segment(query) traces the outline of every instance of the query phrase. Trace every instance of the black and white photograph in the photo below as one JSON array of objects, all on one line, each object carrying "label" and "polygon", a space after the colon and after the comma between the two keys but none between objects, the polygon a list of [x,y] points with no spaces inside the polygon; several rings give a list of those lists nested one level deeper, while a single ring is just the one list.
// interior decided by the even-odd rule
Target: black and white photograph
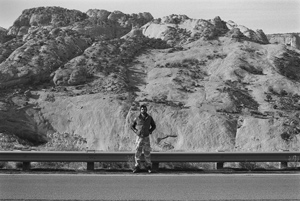
[{"label": "black and white photograph", "polygon": [[300,201],[300,0],[0,0],[0,201],[81,201],[126,200],[275,201]]}]

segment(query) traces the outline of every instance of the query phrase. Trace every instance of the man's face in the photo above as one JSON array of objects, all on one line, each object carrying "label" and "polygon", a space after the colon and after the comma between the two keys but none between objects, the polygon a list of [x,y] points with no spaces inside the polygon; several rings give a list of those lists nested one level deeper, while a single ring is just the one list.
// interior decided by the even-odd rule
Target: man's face
[{"label": "man's face", "polygon": [[147,112],[147,108],[143,107],[140,109],[141,114],[146,114]]}]

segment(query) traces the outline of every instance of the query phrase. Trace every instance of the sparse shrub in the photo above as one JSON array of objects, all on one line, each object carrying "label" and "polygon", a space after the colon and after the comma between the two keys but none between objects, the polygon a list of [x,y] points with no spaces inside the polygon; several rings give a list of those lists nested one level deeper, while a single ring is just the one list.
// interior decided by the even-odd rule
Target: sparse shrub
[{"label": "sparse shrub", "polygon": [[262,165],[260,166],[262,166],[267,170],[274,169],[278,169],[279,167],[279,163],[277,162],[265,162],[267,163],[262,163]]},{"label": "sparse shrub", "polygon": [[4,169],[2,168],[6,167],[7,162],[4,162],[0,161],[0,169]]},{"label": "sparse shrub", "polygon": [[4,166],[3,169],[16,169],[16,163],[14,162],[4,162]]},{"label": "sparse shrub", "polygon": [[256,162],[240,162],[239,165],[240,168],[250,170],[250,171],[253,170],[257,169],[259,167]]},{"label": "sparse shrub", "polygon": [[252,48],[248,47],[249,48],[246,47],[241,50],[243,50],[250,53],[254,53],[256,50]]},{"label": "sparse shrub", "polygon": [[32,165],[32,168],[35,168],[40,169],[38,168],[47,169],[57,169],[55,170],[63,169],[67,169],[78,170],[85,169],[86,167],[86,163],[84,162],[39,162]]},{"label": "sparse shrub", "polygon": [[259,69],[255,67],[248,64],[243,64],[245,65],[241,65],[240,68],[248,72],[249,73],[256,75],[263,75],[263,70],[261,69]]},{"label": "sparse shrub", "polygon": [[215,163],[203,163],[183,162],[171,162],[167,163],[160,163],[160,166],[163,168],[169,169],[182,170],[186,171],[191,170],[202,170],[200,169],[207,170],[213,170],[215,167]]},{"label": "sparse shrub", "polygon": [[213,59],[213,56],[209,55],[207,55],[207,59],[209,60]]},{"label": "sparse shrub", "polygon": [[276,94],[276,93],[273,88],[274,87],[270,86],[268,88],[268,92],[273,93],[271,94]]},{"label": "sparse shrub", "polygon": [[281,57],[275,57],[274,60],[274,64],[276,68],[281,75],[285,76],[290,79],[298,82],[299,80],[300,75],[298,65],[299,67],[300,62],[299,55],[300,57],[299,53],[296,52],[291,50],[288,50],[284,53],[283,53]]},{"label": "sparse shrub", "polygon": [[175,61],[177,62],[170,63],[170,66],[168,67],[173,68],[180,68],[182,66],[181,62]]},{"label": "sparse shrub", "polygon": [[133,169],[134,167],[134,160],[132,164],[132,161],[131,163],[125,162],[98,162],[95,168],[102,169],[118,170],[123,169],[121,170],[128,169]]},{"label": "sparse shrub", "polygon": [[215,167],[214,163],[201,163],[199,164],[201,169],[208,170],[214,169],[214,165]]},{"label": "sparse shrub", "polygon": [[235,105],[242,106],[244,107],[240,107],[237,109],[239,113],[240,111],[241,113],[241,109],[245,107],[246,107],[252,110],[257,111],[259,106],[259,105],[247,91],[244,91],[231,88],[229,88],[228,87],[227,92],[231,99],[235,104]]},{"label": "sparse shrub", "polygon": [[52,149],[56,151],[85,151],[86,149],[86,143],[87,143],[86,139],[77,134],[61,133],[56,132],[58,133],[49,134],[46,136],[50,139],[43,147],[42,145],[41,149],[45,149],[47,150]]},{"label": "sparse shrub", "polygon": [[59,162],[38,162],[37,164],[36,162],[35,168],[39,168],[54,169],[60,169],[67,163]]},{"label": "sparse shrub", "polygon": [[21,162],[16,162],[15,164],[17,169],[22,169],[23,167],[23,163]]},{"label": "sparse shrub", "polygon": [[291,134],[287,132],[285,132],[280,135],[283,140],[286,141],[291,141],[289,140],[293,139],[294,135]]},{"label": "sparse shrub", "polygon": [[16,149],[16,147],[23,148],[34,145],[27,140],[21,139],[19,137],[12,134],[10,134],[0,133],[0,149],[5,151],[7,150],[11,150]]},{"label": "sparse shrub", "polygon": [[46,96],[45,101],[50,102],[54,102],[55,100],[55,96],[52,94],[47,94],[47,98]]},{"label": "sparse shrub", "polygon": [[[55,133],[51,134],[46,135],[50,140],[44,145],[40,147],[41,150],[45,150],[66,151],[82,151],[86,150],[86,143],[87,143],[86,139],[77,134],[61,133]],[[84,169],[86,165],[84,162],[39,162],[35,164],[35,168],[66,169],[64,168],[71,169]]]},{"label": "sparse shrub", "polygon": [[236,162],[234,163],[228,163],[229,165],[228,167],[236,168],[240,168],[244,170],[275,170],[279,168],[280,168],[280,162],[255,162],[255,165],[254,162]]},{"label": "sparse shrub", "polygon": [[135,160],[134,156],[132,157],[128,157],[127,160],[127,164],[126,162],[127,166],[131,169],[133,169],[135,165]]},{"label": "sparse shrub", "polygon": [[182,60],[182,63],[189,63],[194,64],[199,62],[198,59],[194,58],[186,58]]},{"label": "sparse shrub", "polygon": [[300,167],[300,157],[295,155],[294,156],[290,156],[289,159],[288,167],[295,168],[296,168]]},{"label": "sparse shrub", "polygon": [[288,94],[289,93],[285,90],[283,88],[280,92],[280,95],[283,96],[287,96]]}]

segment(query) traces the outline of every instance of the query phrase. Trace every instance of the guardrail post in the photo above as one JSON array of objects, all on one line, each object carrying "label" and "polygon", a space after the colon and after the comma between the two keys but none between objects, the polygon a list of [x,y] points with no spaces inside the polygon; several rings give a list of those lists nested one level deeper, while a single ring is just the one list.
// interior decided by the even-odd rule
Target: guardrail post
[{"label": "guardrail post", "polygon": [[[216,169],[223,169],[224,165],[224,162],[217,162],[216,165]],[[222,150],[217,150],[217,152],[225,152]]]},{"label": "guardrail post", "polygon": [[30,162],[23,162],[23,163],[22,167],[23,171],[29,171],[31,169],[31,165]]},{"label": "guardrail post", "polygon": [[[284,169],[288,167],[288,162],[284,161],[281,161],[280,164],[280,169]],[[289,152],[289,150],[281,150],[285,152]]]},{"label": "guardrail post", "polygon": [[225,162],[217,162],[216,165],[216,169],[223,169],[224,163]]},{"label": "guardrail post", "polygon": [[288,167],[288,162],[280,162],[280,169],[284,169]]},{"label": "guardrail post", "polygon": [[93,171],[94,169],[94,162],[87,162],[87,170],[89,171]]}]

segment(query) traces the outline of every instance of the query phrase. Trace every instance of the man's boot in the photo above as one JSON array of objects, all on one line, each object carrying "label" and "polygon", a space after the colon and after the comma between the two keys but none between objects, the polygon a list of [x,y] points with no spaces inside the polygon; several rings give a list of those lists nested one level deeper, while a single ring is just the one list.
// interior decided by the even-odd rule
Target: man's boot
[{"label": "man's boot", "polygon": [[140,171],[140,170],[139,166],[135,166],[133,170],[133,173],[136,173]]}]

